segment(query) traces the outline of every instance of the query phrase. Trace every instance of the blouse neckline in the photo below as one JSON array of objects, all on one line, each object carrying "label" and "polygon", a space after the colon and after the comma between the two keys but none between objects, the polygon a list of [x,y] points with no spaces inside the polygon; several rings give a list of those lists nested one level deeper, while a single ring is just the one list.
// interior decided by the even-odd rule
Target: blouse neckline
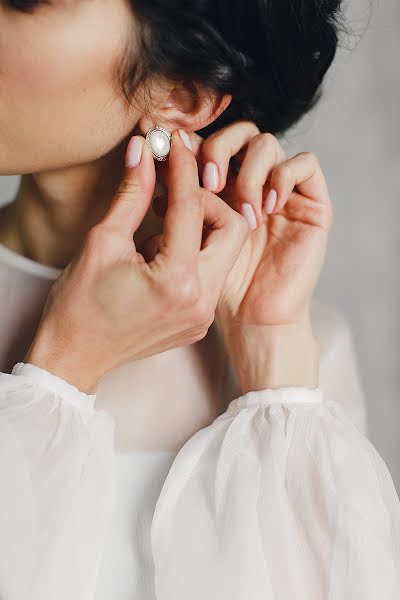
[{"label": "blouse neckline", "polygon": [[63,269],[43,264],[33,260],[12,250],[0,242],[0,260],[4,263],[16,269],[29,274],[53,280],[57,279]]}]

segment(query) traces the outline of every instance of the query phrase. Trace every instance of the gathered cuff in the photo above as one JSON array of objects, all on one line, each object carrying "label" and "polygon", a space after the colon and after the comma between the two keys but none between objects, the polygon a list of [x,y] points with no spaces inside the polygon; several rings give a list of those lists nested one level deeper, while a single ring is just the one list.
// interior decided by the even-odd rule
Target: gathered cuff
[{"label": "gathered cuff", "polygon": [[11,372],[12,375],[23,376],[44,386],[62,396],[79,407],[88,408],[94,408],[96,394],[88,394],[78,389],[77,387],[51,372],[41,367],[30,363],[18,362],[14,366]]},{"label": "gathered cuff", "polygon": [[227,412],[235,411],[252,406],[271,404],[293,404],[322,403],[324,400],[324,394],[321,387],[312,388],[292,386],[273,389],[267,388],[260,390],[253,390],[236,398],[230,402],[227,408]]}]

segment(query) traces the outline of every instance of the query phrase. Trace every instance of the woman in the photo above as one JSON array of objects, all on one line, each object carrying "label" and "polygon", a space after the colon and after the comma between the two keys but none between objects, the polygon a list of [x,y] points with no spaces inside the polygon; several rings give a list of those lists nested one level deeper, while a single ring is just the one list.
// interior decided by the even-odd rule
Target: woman
[{"label": "woman", "polygon": [[[312,107],[336,50],[339,2],[183,2],[170,1],[54,2],[3,0],[0,9],[1,134],[0,173],[24,173],[15,199],[3,208],[0,233],[5,310],[3,314],[3,372],[0,377],[0,595],[7,599],[249,599],[397,598],[399,593],[399,501],[383,460],[349,418],[353,409],[346,398],[325,396],[318,379],[320,347],[311,318],[311,298],[320,273],[333,216],[329,195],[318,160],[309,152],[287,159],[275,135],[285,131]],[[172,132],[169,160],[156,164],[143,136],[156,124]],[[230,366],[238,376],[239,392],[229,398],[222,376]],[[168,194],[153,204],[157,217],[148,209],[154,195]],[[230,168],[230,158],[236,157],[237,172]],[[361,406],[353,411],[362,422]]]}]

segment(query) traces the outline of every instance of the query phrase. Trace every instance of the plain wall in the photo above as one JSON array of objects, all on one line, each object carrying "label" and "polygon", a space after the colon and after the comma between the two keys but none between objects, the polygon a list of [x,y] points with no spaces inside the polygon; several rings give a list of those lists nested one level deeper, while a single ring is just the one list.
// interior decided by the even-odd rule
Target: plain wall
[{"label": "plain wall", "polygon": [[[400,416],[399,399],[400,377],[399,363],[400,327],[399,309],[400,279],[398,261],[400,254],[400,194],[398,181],[400,170],[400,0],[385,0],[371,4],[363,0],[352,1],[346,15],[355,35],[342,37],[342,43],[353,50],[340,50],[326,80],[324,96],[317,108],[282,140],[289,155],[307,150],[317,154],[328,182],[335,213],[335,223],[330,236],[325,264],[316,292],[320,299],[336,306],[347,319],[352,329],[367,401],[369,436],[386,461],[400,492]],[[10,200],[18,184],[19,177],[0,177],[0,203]]]}]

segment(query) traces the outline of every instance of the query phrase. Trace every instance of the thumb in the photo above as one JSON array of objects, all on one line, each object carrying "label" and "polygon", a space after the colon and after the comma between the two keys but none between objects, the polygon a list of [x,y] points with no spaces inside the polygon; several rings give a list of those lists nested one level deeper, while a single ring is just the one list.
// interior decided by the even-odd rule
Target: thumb
[{"label": "thumb", "polygon": [[101,221],[119,230],[122,235],[126,235],[131,238],[140,225],[150,206],[156,182],[156,175],[154,159],[147,144],[142,136],[137,135],[130,138],[125,155],[125,172],[107,213]]}]

